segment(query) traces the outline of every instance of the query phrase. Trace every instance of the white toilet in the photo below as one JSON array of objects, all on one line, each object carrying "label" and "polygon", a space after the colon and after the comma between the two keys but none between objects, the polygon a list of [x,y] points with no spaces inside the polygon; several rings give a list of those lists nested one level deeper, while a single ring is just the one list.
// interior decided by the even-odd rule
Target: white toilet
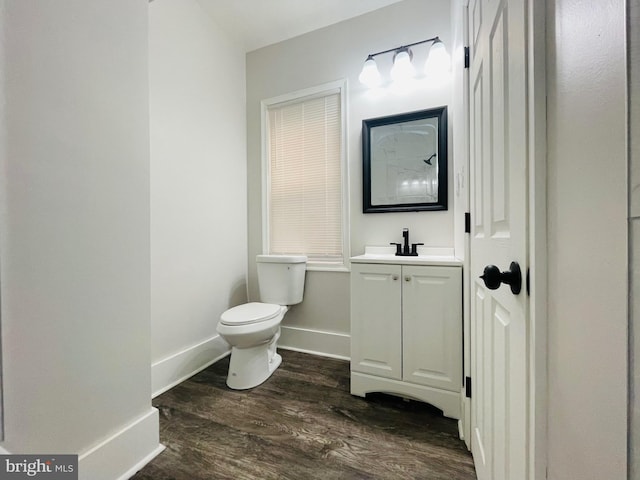
[{"label": "white toilet", "polygon": [[230,388],[239,390],[252,388],[266,381],[280,364],[283,358],[276,352],[276,344],[280,334],[280,324],[289,306],[300,303],[303,297],[307,258],[303,256],[265,255],[258,255],[256,259],[261,303],[253,302],[234,307],[224,312],[217,326],[217,331],[232,347],[227,383]]}]

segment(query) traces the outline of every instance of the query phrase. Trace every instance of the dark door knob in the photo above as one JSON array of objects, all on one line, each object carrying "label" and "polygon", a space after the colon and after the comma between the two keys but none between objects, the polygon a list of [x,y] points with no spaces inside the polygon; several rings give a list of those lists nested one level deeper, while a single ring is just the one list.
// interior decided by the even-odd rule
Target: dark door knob
[{"label": "dark door knob", "polygon": [[484,281],[486,288],[493,290],[498,289],[502,283],[510,285],[512,293],[516,295],[520,293],[522,285],[522,279],[521,270],[517,262],[511,262],[509,271],[500,272],[499,268],[494,265],[485,266],[483,274],[479,277]]}]

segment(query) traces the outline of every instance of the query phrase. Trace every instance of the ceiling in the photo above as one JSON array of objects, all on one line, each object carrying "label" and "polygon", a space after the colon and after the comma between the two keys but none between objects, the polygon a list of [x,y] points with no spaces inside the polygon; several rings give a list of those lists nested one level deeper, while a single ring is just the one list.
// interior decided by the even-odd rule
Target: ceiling
[{"label": "ceiling", "polygon": [[402,0],[199,0],[203,8],[207,11],[217,24],[244,45],[245,51],[250,51],[300,35],[398,2]]}]

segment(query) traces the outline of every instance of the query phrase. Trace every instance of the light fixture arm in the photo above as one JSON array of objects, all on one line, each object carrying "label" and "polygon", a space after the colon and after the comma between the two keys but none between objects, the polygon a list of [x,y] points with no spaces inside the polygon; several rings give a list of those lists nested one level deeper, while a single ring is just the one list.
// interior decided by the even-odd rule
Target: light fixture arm
[{"label": "light fixture arm", "polygon": [[406,50],[411,47],[429,42],[435,43],[441,41],[438,36],[420,41],[405,45],[382,51],[371,54],[368,55],[367,60],[372,59],[376,56],[392,52],[398,52],[396,51]]}]

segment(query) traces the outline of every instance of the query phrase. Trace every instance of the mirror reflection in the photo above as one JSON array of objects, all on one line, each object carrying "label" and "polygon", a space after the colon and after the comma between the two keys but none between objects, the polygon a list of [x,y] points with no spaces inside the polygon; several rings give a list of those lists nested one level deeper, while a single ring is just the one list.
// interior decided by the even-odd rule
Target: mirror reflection
[{"label": "mirror reflection", "polygon": [[437,201],[438,189],[438,141],[437,137],[438,127],[438,117],[390,125],[375,127],[371,129],[371,151],[372,155],[371,170],[371,200],[374,205],[392,205],[400,203],[428,203]]},{"label": "mirror reflection", "polygon": [[446,107],[442,108],[363,121],[364,199],[364,212],[404,211],[423,210],[446,210]]}]

